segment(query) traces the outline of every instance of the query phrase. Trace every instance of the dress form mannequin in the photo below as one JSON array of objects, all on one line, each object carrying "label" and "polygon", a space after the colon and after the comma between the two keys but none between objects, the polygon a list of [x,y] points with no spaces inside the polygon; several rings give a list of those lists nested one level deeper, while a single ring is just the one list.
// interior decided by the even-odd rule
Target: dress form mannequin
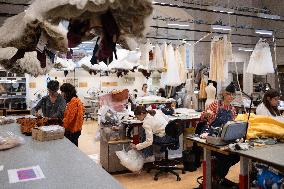
[{"label": "dress form mannequin", "polygon": [[196,95],[194,93],[193,84],[193,80],[191,79],[187,79],[186,82],[185,88],[187,93],[184,104],[184,107],[196,110],[198,109],[198,101]]},{"label": "dress form mannequin", "polygon": [[209,83],[209,84],[205,89],[207,95],[207,99],[205,103],[205,108],[207,108],[209,104],[210,104],[215,101],[216,93],[216,89],[213,85],[213,83]]}]

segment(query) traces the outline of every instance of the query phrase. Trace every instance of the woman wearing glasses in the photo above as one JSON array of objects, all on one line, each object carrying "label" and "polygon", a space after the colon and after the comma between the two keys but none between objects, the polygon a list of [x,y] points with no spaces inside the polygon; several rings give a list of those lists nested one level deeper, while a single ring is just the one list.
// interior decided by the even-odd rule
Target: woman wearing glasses
[{"label": "woman wearing glasses", "polygon": [[[222,91],[221,95],[222,99],[218,101],[215,101],[209,105],[201,115],[201,120],[206,122],[206,126],[203,130],[200,136],[202,138],[207,138],[208,135],[217,135],[218,128],[225,124],[229,121],[233,121],[237,115],[236,110],[230,103],[235,99],[235,93],[236,91],[233,82]],[[230,181],[225,178],[228,173],[231,166],[235,165],[239,161],[239,157],[235,155],[225,155],[218,153],[213,154],[216,158],[216,164],[215,169],[216,173],[215,174],[216,176],[213,181],[217,185],[226,187],[233,188],[237,187],[237,184]]]}]

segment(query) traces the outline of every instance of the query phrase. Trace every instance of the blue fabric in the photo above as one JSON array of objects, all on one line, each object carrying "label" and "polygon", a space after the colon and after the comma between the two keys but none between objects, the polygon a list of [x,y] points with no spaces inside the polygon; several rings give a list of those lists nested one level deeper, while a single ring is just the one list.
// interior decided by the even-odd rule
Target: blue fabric
[{"label": "blue fabric", "polygon": [[256,181],[256,185],[262,189],[280,189],[281,187],[281,183],[284,182],[284,176],[275,172],[270,171],[268,167],[264,165],[257,165],[258,172]]},{"label": "blue fabric", "polygon": [[219,128],[221,127],[229,121],[232,121],[233,119],[232,111],[231,110],[227,110],[223,108],[220,108],[218,111],[217,115],[215,119],[211,124],[209,127],[205,128],[203,132],[201,133],[207,132],[211,135],[215,135],[218,136],[219,134]]}]

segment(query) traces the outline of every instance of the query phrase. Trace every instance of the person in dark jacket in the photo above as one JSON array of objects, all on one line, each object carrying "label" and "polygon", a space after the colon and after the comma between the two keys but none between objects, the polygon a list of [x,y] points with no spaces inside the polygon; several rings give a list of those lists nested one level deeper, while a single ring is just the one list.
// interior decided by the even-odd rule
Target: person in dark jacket
[{"label": "person in dark jacket", "polygon": [[39,115],[38,111],[41,109],[43,117],[52,118],[56,118],[63,119],[64,115],[65,107],[66,107],[66,103],[63,97],[58,93],[59,87],[59,82],[55,80],[52,80],[48,82],[47,87],[48,91],[48,95],[43,97],[32,110],[32,111],[34,115],[39,116]]}]

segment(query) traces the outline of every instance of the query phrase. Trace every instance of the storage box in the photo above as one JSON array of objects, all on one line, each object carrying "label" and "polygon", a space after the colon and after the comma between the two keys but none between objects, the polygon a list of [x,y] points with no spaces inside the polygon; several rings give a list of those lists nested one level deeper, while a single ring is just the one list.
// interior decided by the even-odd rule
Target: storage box
[{"label": "storage box", "polygon": [[58,125],[50,125],[52,126],[48,126],[36,127],[32,129],[32,138],[36,140],[42,141],[46,141],[60,139],[64,138],[64,134],[65,130],[64,128]]}]

